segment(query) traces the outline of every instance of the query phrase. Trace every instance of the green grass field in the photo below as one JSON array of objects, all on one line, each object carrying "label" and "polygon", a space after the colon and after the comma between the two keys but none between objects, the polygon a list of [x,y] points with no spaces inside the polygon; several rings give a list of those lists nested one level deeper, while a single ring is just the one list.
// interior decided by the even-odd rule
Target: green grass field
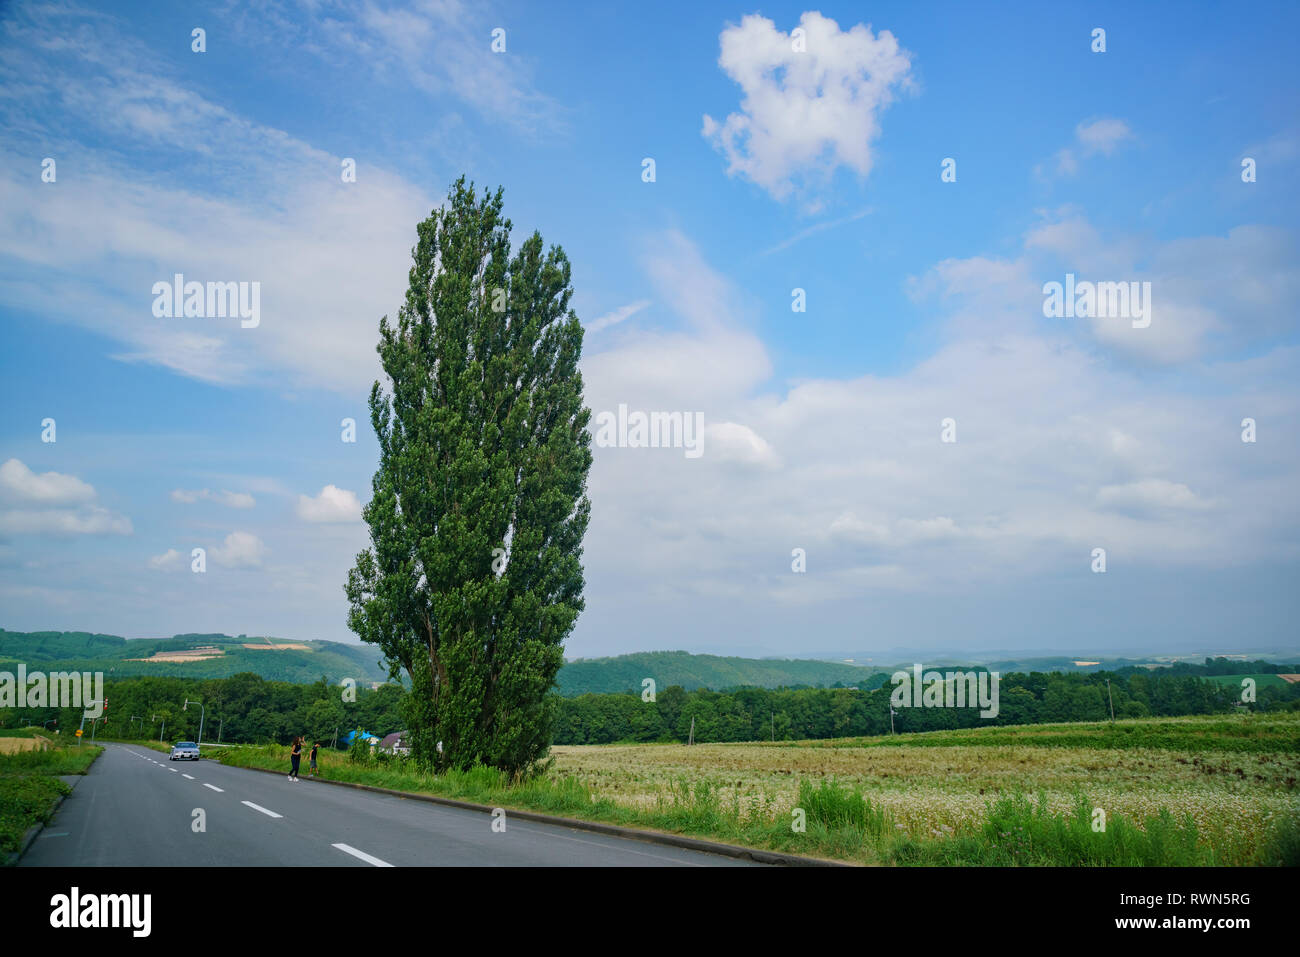
[{"label": "green grass field", "polygon": [[69,792],[71,788],[60,779],[60,775],[84,774],[103,749],[88,745],[77,748],[74,741],[66,742],[32,729],[17,729],[3,732],[0,737],[17,740],[34,739],[32,744],[45,745],[22,750],[0,749],[0,854],[10,854],[18,850],[24,834],[35,823],[48,821],[58,797]]},{"label": "green grass field", "polygon": [[1219,675],[1207,676],[1207,680],[1223,685],[1233,686],[1239,689],[1242,685],[1242,680],[1246,678],[1254,679],[1257,691],[1268,687],[1279,688],[1286,688],[1290,684],[1276,674],[1250,674],[1248,675]]},{"label": "green grass field", "polygon": [[[400,759],[355,763],[339,752],[323,752],[323,777],[638,827],[863,864],[1026,865],[1211,865],[1300,864],[1300,715],[1243,715],[993,728],[876,738],[776,743],[567,746],[553,748],[554,766],[543,776],[513,784],[488,768],[436,776],[421,773]],[[224,763],[283,771],[288,767],[288,747],[232,747],[217,757]]]}]

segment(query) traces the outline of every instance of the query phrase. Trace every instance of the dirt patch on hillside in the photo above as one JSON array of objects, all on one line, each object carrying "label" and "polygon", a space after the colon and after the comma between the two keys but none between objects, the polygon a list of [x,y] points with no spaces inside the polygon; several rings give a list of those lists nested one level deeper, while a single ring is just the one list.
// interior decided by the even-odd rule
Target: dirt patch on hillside
[{"label": "dirt patch on hillside", "polygon": [[310,650],[308,645],[301,643],[281,643],[277,644],[261,643],[244,643],[242,647],[253,650]]},{"label": "dirt patch on hillside", "polygon": [[223,656],[225,651],[214,647],[206,647],[190,649],[158,652],[147,658],[138,658],[124,659],[130,661],[165,662],[181,662],[206,660]]}]

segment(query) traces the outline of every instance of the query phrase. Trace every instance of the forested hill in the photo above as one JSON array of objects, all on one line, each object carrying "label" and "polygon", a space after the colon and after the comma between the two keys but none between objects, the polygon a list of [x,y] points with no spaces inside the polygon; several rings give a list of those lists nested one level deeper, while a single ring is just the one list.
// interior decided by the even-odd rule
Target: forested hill
[{"label": "forested hill", "polygon": [[[332,684],[350,676],[362,684],[387,680],[378,647],[363,644],[212,634],[182,634],[163,639],[129,639],[112,635],[77,632],[19,632],[0,629],[0,671],[16,672],[19,662],[31,670],[103,671],[107,677],[163,676],[211,679],[252,672],[271,682],[312,683],[325,676]],[[658,651],[567,661],[558,672],[558,692],[567,699],[584,694],[642,693],[644,679],[653,679],[657,693],[676,685],[686,690],[707,689],[855,686],[869,690],[880,687],[895,669],[909,667],[908,663],[882,662],[872,666],[808,659],[762,659],[671,651]],[[1156,663],[1154,659],[1113,659],[1029,658],[1019,661],[968,662],[960,667],[1009,672],[1098,672],[1125,673],[1156,668],[1178,674],[1221,676],[1255,673],[1260,685],[1285,683],[1274,675],[1297,665],[1215,658],[1198,662]],[[927,663],[927,667],[946,668],[945,662]]]},{"label": "forested hill", "polygon": [[[386,680],[378,649],[372,645],[217,634],[182,634],[163,639],[129,639],[113,635],[78,632],[19,632],[0,629],[0,671],[15,671],[21,661],[30,670],[102,671],[111,677],[148,676],[177,676],[210,679],[252,672],[269,681],[313,682],[324,676],[333,683],[347,676],[366,682]],[[653,678],[659,690],[676,684],[688,690],[706,688],[859,685],[881,670],[828,661],[727,657],[666,651],[637,653],[607,658],[574,660],[565,663],[558,674],[559,694],[570,697],[585,693],[616,693],[642,689],[643,678]]]},{"label": "forested hill", "polygon": [[587,693],[616,693],[631,690],[642,692],[644,679],[652,677],[658,690],[676,685],[688,690],[699,688],[721,689],[743,686],[769,688],[800,686],[854,686],[881,673],[880,669],[835,662],[797,659],[757,659],[696,654],[680,651],[634,653],[610,658],[576,659],[565,663],[557,676],[561,696],[571,697]]},{"label": "forested hill", "polygon": [[363,684],[387,680],[386,673],[379,663],[381,655],[375,646],[315,640],[304,641],[218,634],[184,634],[165,639],[128,639],[118,636],[77,632],[17,632],[0,629],[0,671],[15,672],[20,661],[30,670],[102,671],[108,676],[180,676],[207,679],[227,677],[241,673],[255,673],[269,681],[312,682],[324,677],[333,682],[350,677]]}]

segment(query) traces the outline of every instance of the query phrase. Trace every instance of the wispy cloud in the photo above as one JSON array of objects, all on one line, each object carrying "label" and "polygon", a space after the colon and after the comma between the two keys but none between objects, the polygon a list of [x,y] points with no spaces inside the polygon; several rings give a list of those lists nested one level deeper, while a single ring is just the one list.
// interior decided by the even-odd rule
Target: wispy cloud
[{"label": "wispy cloud", "polygon": [[587,332],[593,333],[623,322],[645,309],[652,303],[649,299],[643,299],[623,306],[597,318],[586,324],[585,328]]},{"label": "wispy cloud", "polygon": [[223,490],[215,492],[205,488],[198,490],[175,489],[170,494],[171,499],[176,502],[184,504],[192,504],[201,500],[209,500],[228,507],[240,509],[246,509],[253,508],[256,503],[254,497],[247,493],[239,493]]},{"label": "wispy cloud", "polygon": [[866,208],[854,214],[838,219],[815,224],[802,230],[785,240],[763,251],[760,255],[765,256],[784,250],[814,235],[861,219],[873,212],[870,208]]},{"label": "wispy cloud", "polygon": [[[1074,143],[1058,151],[1055,157],[1057,175],[1072,176],[1078,173],[1082,159],[1095,155],[1112,156],[1122,144],[1134,138],[1134,134],[1126,122],[1117,118],[1103,117],[1079,123],[1076,127]],[[1040,176],[1044,173],[1041,165],[1037,168]]]}]

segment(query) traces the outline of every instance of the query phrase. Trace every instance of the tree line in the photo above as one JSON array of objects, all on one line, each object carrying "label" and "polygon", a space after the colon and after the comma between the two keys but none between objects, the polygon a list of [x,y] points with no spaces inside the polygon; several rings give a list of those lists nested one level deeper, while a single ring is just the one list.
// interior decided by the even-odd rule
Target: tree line
[{"label": "tree line", "polygon": [[[358,685],[353,691],[322,678],[310,685],[266,680],[254,673],[242,673],[230,677],[203,680],[174,677],[135,677],[107,680],[103,686],[108,708],[93,728],[90,718],[85,720],[85,738],[94,734],[129,740],[197,740],[202,716],[204,742],[241,743],[285,742],[298,735],[327,743],[357,728],[382,735],[403,729],[398,711],[405,691],[397,684],[381,684],[376,690]],[[0,710],[0,725],[44,725],[70,735],[82,724],[82,708],[23,708]],[[184,708],[187,699],[194,703]]]},{"label": "tree line", "polygon": [[[687,691],[676,685],[658,692],[653,701],[643,700],[641,693],[589,694],[560,700],[554,744],[599,744],[619,742],[686,742],[693,723],[696,742],[724,742],[813,739],[879,735],[891,733],[890,699],[896,687],[888,682],[874,689],[867,685],[880,682],[880,676],[857,687],[707,690]],[[893,730],[900,733],[1001,725],[1104,720],[1110,717],[1112,704],[1116,718],[1227,713],[1243,707],[1255,710],[1300,709],[1300,685],[1258,688],[1254,703],[1242,703],[1242,688],[1208,681],[1203,674],[1169,674],[1129,668],[1117,673],[1013,673],[1000,676],[999,712],[995,718],[981,718],[978,708],[931,707],[894,709]]]},{"label": "tree line", "polygon": [[[355,688],[355,696],[324,678],[309,684],[270,681],[250,672],[225,678],[205,680],[156,676],[109,679],[104,686],[109,705],[94,733],[127,740],[196,740],[201,712],[197,703],[183,709],[184,701],[202,702],[205,712],[204,741],[230,743],[286,742],[298,734],[327,743],[357,727],[379,736],[405,729],[403,707],[408,693],[397,683]],[[553,744],[687,741],[692,729],[697,742],[816,739],[889,734],[891,685],[885,676],[875,675],[853,687],[767,689],[747,687],[721,691],[668,687],[646,702],[638,691],[551,698],[557,711]],[[898,733],[1012,724],[1106,720],[1114,707],[1115,718],[1225,713],[1245,707],[1254,710],[1300,709],[1300,684],[1258,687],[1255,702],[1243,703],[1241,686],[1207,681],[1205,675],[1220,673],[1217,661],[1179,667],[1188,674],[1132,668],[1108,673],[1014,673],[1001,675],[998,717],[981,719],[977,708],[896,708],[892,726]],[[0,726],[46,725],[70,735],[81,725],[81,709],[7,708],[0,711]],[[1296,673],[1300,666],[1234,662],[1241,674]],[[86,737],[91,737],[92,723],[86,720]]]}]

